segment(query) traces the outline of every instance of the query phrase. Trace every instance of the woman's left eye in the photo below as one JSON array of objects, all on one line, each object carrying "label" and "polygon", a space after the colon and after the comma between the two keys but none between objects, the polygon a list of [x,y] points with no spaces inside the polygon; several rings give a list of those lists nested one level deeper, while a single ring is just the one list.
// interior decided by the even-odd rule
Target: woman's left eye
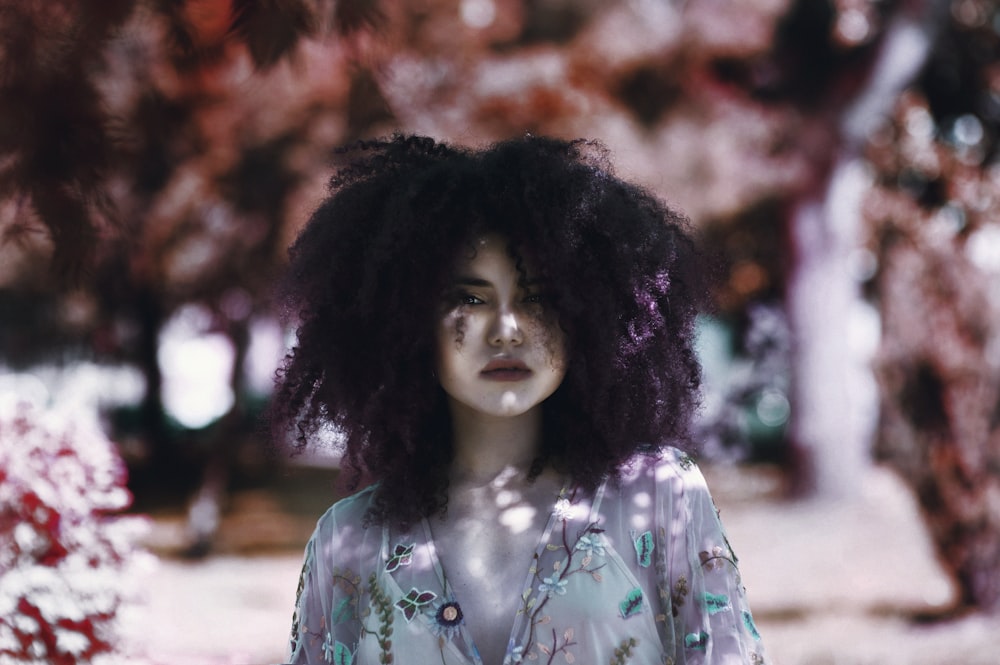
[{"label": "woman's left eye", "polygon": [[525,296],[523,302],[530,304],[541,304],[546,302],[547,298],[544,294],[540,293],[533,293]]}]

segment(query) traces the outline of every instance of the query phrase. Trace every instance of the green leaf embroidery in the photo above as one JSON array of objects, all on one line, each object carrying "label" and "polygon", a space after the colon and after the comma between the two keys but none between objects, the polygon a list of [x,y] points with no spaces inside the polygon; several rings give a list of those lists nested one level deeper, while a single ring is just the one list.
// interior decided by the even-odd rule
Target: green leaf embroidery
[{"label": "green leaf embroidery", "polygon": [[390,600],[379,585],[377,581],[377,576],[374,572],[369,575],[368,586],[371,602],[371,606],[379,622],[379,627],[377,631],[371,631],[366,625],[365,632],[369,634],[374,634],[381,650],[380,662],[387,663],[392,662],[391,641],[393,618],[393,606]]},{"label": "green leaf embroidery", "polygon": [[634,544],[638,559],[638,562],[641,567],[649,567],[652,561],[652,554],[655,546],[652,532],[648,530],[635,539]]},{"label": "green leaf embroidery", "polygon": [[638,586],[629,592],[619,606],[622,618],[628,619],[642,611],[643,592]]},{"label": "green leaf embroidery", "polygon": [[685,636],[684,640],[686,648],[698,650],[705,650],[709,639],[709,635],[703,631],[698,633],[690,633]]},{"label": "green leaf embroidery", "polygon": [[756,627],[750,611],[743,610],[742,614],[742,618],[745,626],[750,633],[754,638],[754,639],[759,641],[761,637]]},{"label": "green leaf embroidery", "polygon": [[728,596],[724,594],[717,595],[707,592],[704,595],[704,600],[709,614],[713,615],[730,608],[730,601]]},{"label": "green leaf embroidery", "polygon": [[353,660],[352,654],[347,646],[338,640],[335,644],[333,652],[333,663],[336,665],[351,665]]},{"label": "green leaf embroidery", "polygon": [[347,597],[342,599],[341,599],[338,605],[331,614],[333,624],[338,624],[352,619],[353,615],[352,598]]},{"label": "green leaf embroidery", "polygon": [[611,665],[625,665],[628,660],[633,656],[633,650],[638,644],[638,639],[631,637],[622,641],[620,645],[614,650],[614,654],[610,660]]}]

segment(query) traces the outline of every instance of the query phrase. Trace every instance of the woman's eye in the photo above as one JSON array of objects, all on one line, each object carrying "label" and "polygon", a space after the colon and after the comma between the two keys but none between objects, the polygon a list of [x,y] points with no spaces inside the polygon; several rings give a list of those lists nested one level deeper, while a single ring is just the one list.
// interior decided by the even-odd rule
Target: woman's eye
[{"label": "woman's eye", "polygon": [[466,293],[461,293],[458,297],[459,303],[463,305],[475,305],[482,304],[485,302],[483,300],[472,294]]},{"label": "woman's eye", "polygon": [[530,304],[541,304],[546,302],[547,298],[544,294],[538,293],[534,293],[525,295],[524,302]]}]

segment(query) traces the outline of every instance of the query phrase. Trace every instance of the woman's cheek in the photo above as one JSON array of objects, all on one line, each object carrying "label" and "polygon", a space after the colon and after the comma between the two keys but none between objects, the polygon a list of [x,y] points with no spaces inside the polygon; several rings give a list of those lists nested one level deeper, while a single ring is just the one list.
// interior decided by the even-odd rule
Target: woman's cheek
[{"label": "woman's cheek", "polygon": [[460,349],[464,341],[467,325],[467,315],[460,308],[456,308],[447,313],[443,318],[440,324],[438,336],[439,338],[439,348],[444,349],[446,345],[451,345]]}]

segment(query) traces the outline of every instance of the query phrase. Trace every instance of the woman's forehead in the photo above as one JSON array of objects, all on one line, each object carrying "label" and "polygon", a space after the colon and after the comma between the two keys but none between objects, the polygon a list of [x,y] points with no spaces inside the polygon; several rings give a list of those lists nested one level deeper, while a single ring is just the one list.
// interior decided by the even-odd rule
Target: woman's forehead
[{"label": "woman's forehead", "polygon": [[533,252],[522,244],[512,242],[507,236],[494,232],[487,232],[472,236],[468,241],[462,244],[455,261],[455,266],[457,270],[479,264],[498,261],[511,264],[519,273],[534,275],[536,271],[536,262],[533,257]]},{"label": "woman's forehead", "polygon": [[508,248],[509,244],[505,238],[497,234],[482,234],[474,236],[461,245],[454,262],[454,268],[458,272],[489,264],[511,260],[510,252]]}]

